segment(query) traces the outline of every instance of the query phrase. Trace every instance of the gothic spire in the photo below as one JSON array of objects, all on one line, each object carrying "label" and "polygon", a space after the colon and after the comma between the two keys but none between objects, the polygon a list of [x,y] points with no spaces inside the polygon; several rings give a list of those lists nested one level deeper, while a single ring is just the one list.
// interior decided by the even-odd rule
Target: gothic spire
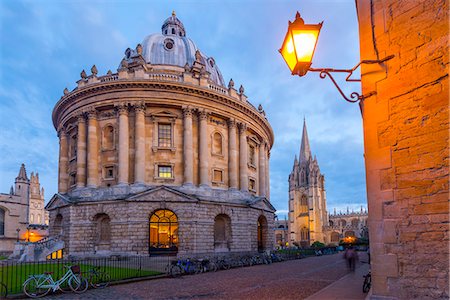
[{"label": "gothic spire", "polygon": [[311,157],[311,153],[309,141],[307,131],[306,125],[306,121],[304,118],[303,130],[301,143],[300,154],[300,163],[309,161],[309,160]]},{"label": "gothic spire", "polygon": [[23,180],[27,181],[28,180],[25,168],[25,166],[26,165],[22,164],[18,175],[16,178],[16,182],[18,180]]}]

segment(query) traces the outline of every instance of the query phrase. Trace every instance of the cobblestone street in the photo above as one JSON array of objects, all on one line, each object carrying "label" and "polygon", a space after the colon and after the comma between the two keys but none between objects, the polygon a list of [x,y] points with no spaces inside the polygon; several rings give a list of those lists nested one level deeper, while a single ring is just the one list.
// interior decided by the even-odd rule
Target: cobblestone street
[{"label": "cobblestone street", "polygon": [[165,278],[111,286],[102,290],[89,290],[82,295],[68,294],[54,295],[46,298],[55,299],[303,299],[310,296],[344,276],[348,273],[341,254],[336,254],[290,261],[268,265],[263,265],[202,274],[177,278]]}]

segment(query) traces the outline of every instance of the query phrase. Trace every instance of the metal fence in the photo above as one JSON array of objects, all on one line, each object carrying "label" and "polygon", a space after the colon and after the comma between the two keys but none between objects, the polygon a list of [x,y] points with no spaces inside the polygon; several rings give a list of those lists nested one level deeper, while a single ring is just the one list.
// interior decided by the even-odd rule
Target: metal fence
[{"label": "metal fence", "polygon": [[167,267],[174,258],[166,256],[151,257],[145,256],[136,256],[132,257],[126,256],[114,256],[106,258],[78,259],[69,260],[65,259],[34,262],[0,261],[0,283],[2,283],[7,287],[8,295],[18,294],[22,293],[22,284],[30,275],[41,274],[45,272],[52,272],[52,277],[56,280],[62,277],[67,270],[66,266],[76,265],[80,265],[81,272],[87,276],[90,270],[95,267],[99,267],[101,271],[107,272],[110,276],[111,282],[129,279],[164,275],[167,271]]}]

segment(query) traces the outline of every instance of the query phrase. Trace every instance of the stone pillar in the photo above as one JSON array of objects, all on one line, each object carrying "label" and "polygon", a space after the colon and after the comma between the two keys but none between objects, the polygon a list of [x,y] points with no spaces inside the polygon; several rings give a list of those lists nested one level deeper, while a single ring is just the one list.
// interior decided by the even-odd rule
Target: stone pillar
[{"label": "stone pillar", "polygon": [[58,136],[60,141],[59,156],[59,169],[58,192],[61,193],[67,193],[68,189],[68,159],[69,161],[68,154],[68,144],[67,135],[64,129],[60,129],[58,132]]},{"label": "stone pillar", "polygon": [[119,121],[119,139],[118,168],[118,184],[125,184],[125,185],[129,183],[129,135],[128,106],[123,104],[117,106],[118,117]]},{"label": "stone pillar", "polygon": [[183,185],[193,185],[193,144],[192,121],[192,109],[189,107],[183,107],[183,120],[184,124],[183,135],[183,143],[184,165],[184,174]]},{"label": "stone pillar", "polygon": [[208,113],[204,110],[199,113],[200,124],[199,129],[199,158],[200,180],[200,186],[209,186],[209,175],[208,177],[209,169],[209,156],[210,154],[208,150],[208,142],[207,125],[207,121]]},{"label": "stone pillar", "polygon": [[140,184],[145,184],[145,106],[144,102],[139,104],[135,105],[135,153],[134,182]]},{"label": "stone pillar", "polygon": [[263,142],[262,140],[259,146],[259,156],[258,154],[259,162],[259,168],[258,172],[259,178],[259,196],[264,197],[266,194],[266,166],[265,168],[266,160],[266,152],[265,148],[266,148],[264,140]]},{"label": "stone pillar", "polygon": [[270,200],[270,171],[269,167],[270,163],[269,164],[270,160],[269,144],[267,144],[266,154],[265,158],[266,156],[266,183],[265,181],[266,187],[266,198]]},{"label": "stone pillar", "polygon": [[78,117],[78,124],[77,147],[77,163],[76,184],[77,188],[85,187],[86,183],[86,143],[87,145],[86,136],[86,122],[84,114],[80,114]]},{"label": "stone pillar", "polygon": [[243,123],[239,124],[240,151],[239,155],[240,181],[240,187],[241,191],[243,191],[247,192],[248,190],[248,165],[247,167],[248,159],[248,147],[246,131],[247,129],[247,125]]},{"label": "stone pillar", "polygon": [[98,143],[97,128],[98,124],[97,119],[97,114],[95,110],[88,111],[88,145],[87,162],[88,166],[87,171],[87,186],[93,188],[98,186]]},{"label": "stone pillar", "polygon": [[229,170],[229,188],[238,190],[238,172],[237,161],[238,157],[237,144],[236,123],[234,119],[230,119],[228,122],[229,144],[229,150],[228,152],[229,156],[228,160]]}]

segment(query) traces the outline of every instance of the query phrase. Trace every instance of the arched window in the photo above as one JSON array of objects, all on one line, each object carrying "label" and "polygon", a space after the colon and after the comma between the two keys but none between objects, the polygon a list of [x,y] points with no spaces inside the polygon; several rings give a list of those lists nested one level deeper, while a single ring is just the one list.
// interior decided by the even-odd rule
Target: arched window
[{"label": "arched window", "polygon": [[223,153],[223,141],[222,136],[219,132],[215,132],[213,135],[213,139],[212,146],[213,146],[212,153],[218,155],[222,155]]},{"label": "arched window", "polygon": [[306,195],[303,195],[300,200],[300,211],[301,213],[305,213],[308,212],[309,208],[308,207],[308,201]]},{"label": "arched window", "polygon": [[301,230],[301,240],[304,241],[308,241],[309,239],[309,232],[308,228],[304,227]]},{"label": "arched window", "polygon": [[177,217],[175,213],[169,210],[162,209],[156,211],[151,215],[150,220],[150,238],[149,251],[152,253],[156,253],[177,252],[178,248],[179,239],[178,238],[178,221]]},{"label": "arched window", "polygon": [[214,222],[214,248],[216,252],[226,251],[230,251],[231,237],[231,220],[229,216],[225,214],[220,214],[215,217]]},{"label": "arched window", "polygon": [[258,251],[262,251],[265,250],[266,246],[267,237],[268,231],[268,226],[266,217],[261,215],[258,219],[257,224],[257,237],[258,247]]},{"label": "arched window", "polygon": [[340,224],[343,228],[344,227],[348,224],[347,223],[346,221],[342,219],[341,221],[340,219]]},{"label": "arched window", "polygon": [[96,224],[96,233],[97,231],[96,242],[99,243],[109,243],[111,240],[111,232],[110,219],[108,215],[103,213],[101,214],[96,215],[94,219]]},{"label": "arched window", "polygon": [[62,235],[63,233],[63,228],[62,224],[63,222],[63,218],[61,214],[58,214],[55,218],[55,219],[53,227],[54,234],[58,235]]},{"label": "arched window", "polygon": [[345,233],[345,237],[355,237],[355,232],[353,231],[346,231]]},{"label": "arched window", "polygon": [[301,205],[304,206],[302,205],[307,206],[308,205],[307,200],[307,198],[304,194],[301,198]]},{"label": "arched window", "polygon": [[352,227],[357,227],[359,223],[359,220],[355,218],[356,219],[352,219],[351,223]]},{"label": "arched window", "polygon": [[3,236],[5,233],[5,210],[1,208],[0,209],[0,236]]},{"label": "arched window", "polygon": [[335,243],[339,242],[339,233],[337,232],[332,232],[331,235],[331,242],[335,242]]},{"label": "arched window", "polygon": [[114,128],[112,125],[108,125],[103,128],[103,137],[102,141],[103,149],[108,150],[114,149],[114,136],[115,136],[114,132]]}]

